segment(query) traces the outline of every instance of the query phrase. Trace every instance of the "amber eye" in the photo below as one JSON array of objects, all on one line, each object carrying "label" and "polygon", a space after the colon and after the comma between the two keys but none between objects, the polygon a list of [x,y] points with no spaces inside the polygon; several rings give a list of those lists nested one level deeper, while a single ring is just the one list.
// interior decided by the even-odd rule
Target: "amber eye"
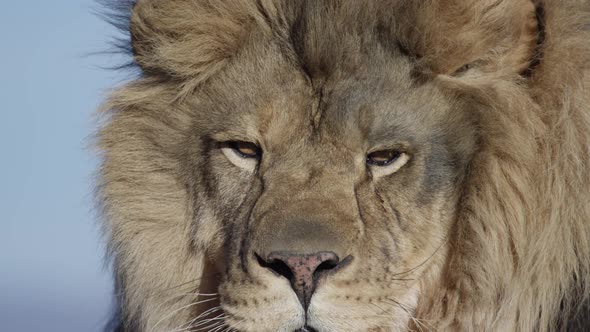
[{"label": "amber eye", "polygon": [[228,146],[233,149],[235,153],[239,155],[240,157],[245,158],[259,159],[261,155],[261,149],[254,143],[242,141],[231,141],[233,142],[228,142]]},{"label": "amber eye", "polygon": [[394,150],[381,150],[383,151],[378,151],[368,154],[366,161],[368,165],[375,166],[387,166],[389,165],[400,157],[402,153],[398,151]]}]

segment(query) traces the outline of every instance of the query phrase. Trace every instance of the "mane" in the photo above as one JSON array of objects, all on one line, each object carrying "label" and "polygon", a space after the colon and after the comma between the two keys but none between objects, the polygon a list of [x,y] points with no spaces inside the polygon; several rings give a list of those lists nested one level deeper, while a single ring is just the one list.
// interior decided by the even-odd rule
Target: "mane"
[{"label": "mane", "polygon": [[542,47],[527,80],[515,78],[510,82],[504,78],[474,77],[465,80],[468,89],[492,108],[482,112],[480,150],[470,169],[470,179],[462,201],[462,214],[456,226],[450,263],[447,267],[444,284],[427,297],[433,300],[420,309],[426,315],[442,321],[457,329],[469,329],[474,326],[495,326],[502,330],[565,330],[579,313],[586,314],[588,297],[590,293],[590,119],[590,42],[590,4],[572,1],[566,3],[550,0],[538,3],[544,13]]}]

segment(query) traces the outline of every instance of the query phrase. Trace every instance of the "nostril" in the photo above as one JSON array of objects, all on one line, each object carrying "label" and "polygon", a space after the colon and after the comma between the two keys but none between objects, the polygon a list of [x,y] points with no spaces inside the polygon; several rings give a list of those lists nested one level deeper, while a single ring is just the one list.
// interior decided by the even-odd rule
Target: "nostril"
[{"label": "nostril", "polygon": [[313,277],[319,277],[320,274],[334,274],[343,269],[351,263],[354,257],[350,255],[341,260],[336,257],[335,261],[333,259],[325,261],[317,267],[316,272]]},{"label": "nostril", "polygon": [[281,260],[277,259],[272,259],[267,261],[262,258],[257,254],[255,255],[259,264],[260,265],[270,270],[276,274],[284,277],[288,280],[292,280],[294,276],[290,267],[286,263]]},{"label": "nostril", "polygon": [[315,275],[319,275],[329,271],[332,270],[338,266],[338,263],[330,262],[324,262],[318,266],[313,273]]},{"label": "nostril", "polygon": [[317,267],[313,273],[314,274],[314,278],[316,278],[328,271],[335,269],[339,264],[340,263],[336,260],[328,260],[323,262],[318,266]]}]

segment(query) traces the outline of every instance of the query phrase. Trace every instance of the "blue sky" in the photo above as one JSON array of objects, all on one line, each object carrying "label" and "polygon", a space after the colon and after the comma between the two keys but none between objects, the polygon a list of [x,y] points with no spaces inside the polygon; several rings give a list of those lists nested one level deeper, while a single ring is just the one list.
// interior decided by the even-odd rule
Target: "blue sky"
[{"label": "blue sky", "polygon": [[103,265],[103,247],[93,209],[92,186],[97,161],[87,146],[95,127],[94,112],[109,88],[121,83],[129,75],[99,68],[114,64],[116,59],[88,54],[109,49],[108,43],[115,31],[91,12],[98,7],[90,0],[37,1],[5,1],[0,12],[0,65],[2,69],[0,77],[0,224],[0,331],[99,331],[108,315],[111,298],[110,272]]}]

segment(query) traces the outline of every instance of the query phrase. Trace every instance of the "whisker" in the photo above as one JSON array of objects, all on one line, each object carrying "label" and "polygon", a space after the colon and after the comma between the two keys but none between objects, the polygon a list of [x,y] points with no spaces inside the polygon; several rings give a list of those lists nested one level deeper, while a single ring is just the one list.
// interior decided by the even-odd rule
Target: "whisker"
[{"label": "whisker", "polygon": [[165,305],[171,302],[178,300],[179,298],[186,297],[195,297],[198,301],[199,297],[217,297],[219,296],[215,293],[208,294],[206,293],[191,292],[187,293],[182,293],[174,295],[167,299],[166,299],[159,304],[157,305],[156,309],[160,309]]},{"label": "whisker", "polygon": [[198,305],[203,303],[210,302],[217,299],[218,298],[212,298],[204,300],[195,302],[179,308],[174,310],[160,319],[150,330],[150,331],[154,331],[159,324],[160,324],[165,320],[171,317],[176,313],[180,311],[188,308],[192,306]]},{"label": "whisker", "polygon": [[191,326],[191,330],[194,331],[201,331],[205,330],[210,331],[209,329],[217,328],[217,327],[221,326],[225,326],[225,320],[229,317],[222,312],[218,315],[216,317],[207,319],[197,323],[196,325]]},{"label": "whisker", "polygon": [[397,273],[390,276],[392,276],[393,277],[406,274],[411,273],[419,268],[425,264],[436,255],[441,248],[448,242],[449,237],[448,233],[445,237],[444,241],[434,250],[434,252],[418,265],[406,271]]},{"label": "whisker", "polygon": [[228,327],[224,324],[221,325],[221,326],[215,329],[210,331],[211,332],[218,332],[222,330],[220,329],[225,329]]},{"label": "whisker", "polygon": [[[200,319],[204,318],[213,313],[217,311],[222,309],[222,308],[218,306],[219,307],[214,307],[207,310],[200,314],[196,317],[191,320],[188,324],[191,325],[197,323]],[[223,314],[222,312],[220,315]]]},{"label": "whisker", "polygon": [[[200,325],[203,324],[199,320],[206,317],[216,311],[221,310],[221,306],[217,306],[209,309],[198,315],[197,317],[193,318],[186,323],[182,324],[177,328],[181,330],[181,331],[190,329],[191,327],[195,327]],[[218,317],[224,314],[220,313],[217,317]]]},{"label": "whisker", "polygon": [[225,327],[225,325],[223,321],[219,322],[212,322],[212,325],[208,326],[207,326],[193,330],[194,332],[201,331],[205,331],[210,332],[214,331],[211,329],[216,329],[221,327]]},{"label": "whisker", "polygon": [[163,293],[179,288],[186,286],[193,286],[197,287],[194,284],[205,279],[213,278],[213,277],[221,275],[221,273],[213,273],[203,276],[199,277],[201,278],[192,279],[183,283],[160,290],[151,294],[147,296],[148,298],[154,296],[160,295]]},{"label": "whisker", "polygon": [[210,318],[200,321],[196,324],[191,325],[191,327],[200,327],[205,324],[214,322],[220,320],[224,320],[228,317],[222,314],[224,313],[221,314],[213,318]]},{"label": "whisker", "polygon": [[408,314],[410,319],[413,321],[420,332],[423,332],[422,327],[426,328],[428,332],[432,330],[437,331],[433,327],[428,325],[423,322],[426,320],[416,318],[409,308],[408,307],[408,306],[392,298],[388,298],[386,299],[392,302],[390,303],[385,301],[381,301],[384,303],[388,303],[392,305],[396,305],[397,306],[403,310]]}]

